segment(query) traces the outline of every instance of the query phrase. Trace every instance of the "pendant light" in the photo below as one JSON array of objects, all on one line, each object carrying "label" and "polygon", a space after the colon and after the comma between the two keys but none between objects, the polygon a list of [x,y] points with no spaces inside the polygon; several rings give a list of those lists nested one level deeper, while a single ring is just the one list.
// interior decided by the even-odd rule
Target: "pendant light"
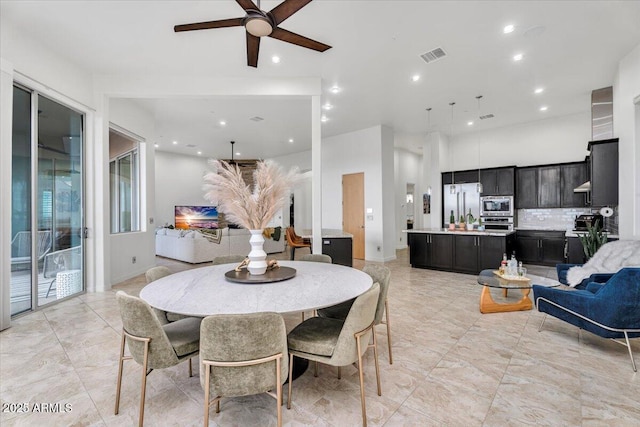
[{"label": "pendant light", "polygon": [[[429,107],[427,109],[426,107],[427,115],[427,135],[429,134],[429,130],[431,125],[430,122],[430,113],[432,109],[433,108]],[[430,184],[427,188],[427,194],[430,195],[431,195],[432,191],[432,188]]]},{"label": "pendant light", "polygon": [[[476,137],[478,149],[478,182],[476,187],[477,191],[479,194],[483,193],[483,186],[481,182],[480,175],[480,152],[479,141]],[[480,117],[480,101],[483,96],[481,95],[476,96],[476,97],[478,109],[478,117]]]},{"label": "pendant light", "polygon": [[229,165],[236,165],[236,162],[234,160],[234,147],[235,141],[230,141],[231,145],[231,159],[229,163]]},{"label": "pendant light", "polygon": [[450,194],[456,194],[457,190],[455,183],[455,173],[453,170],[453,157],[452,134],[453,112],[453,108],[455,104],[455,102],[450,102],[449,104],[451,108],[451,112],[450,131],[449,135],[450,143],[450,154],[452,174],[452,183],[449,188]]}]

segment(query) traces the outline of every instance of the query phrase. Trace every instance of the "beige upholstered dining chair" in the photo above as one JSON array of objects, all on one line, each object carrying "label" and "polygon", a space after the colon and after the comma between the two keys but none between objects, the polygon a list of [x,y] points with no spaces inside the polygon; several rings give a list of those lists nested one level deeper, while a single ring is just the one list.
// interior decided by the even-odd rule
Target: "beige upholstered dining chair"
[{"label": "beige upholstered dining chair", "polygon": [[240,263],[245,260],[246,256],[240,255],[229,255],[227,256],[219,256],[214,258],[212,262],[213,265],[217,265],[231,263]]},{"label": "beige upholstered dining chair", "polygon": [[[393,364],[391,334],[389,313],[388,298],[387,298],[391,274],[389,268],[381,265],[372,264],[364,266],[363,271],[371,276],[374,282],[380,283],[380,293],[376,311],[374,325],[386,324],[389,356],[389,363]],[[317,310],[318,316],[340,319],[345,319],[351,306],[352,300],[337,305]]]},{"label": "beige upholstered dining chair", "polygon": [[[191,317],[162,325],[150,306],[144,301],[139,298],[128,295],[122,291],[118,291],[115,296],[119,306],[123,324],[116,392],[115,412],[116,416],[119,410],[123,365],[124,360],[132,359],[142,366],[141,394],[139,408],[139,426],[143,426],[146,385],[146,377],[153,370],[174,366],[187,359],[189,360],[189,375],[192,376],[191,358],[198,355],[199,345],[199,330],[202,319]],[[131,356],[125,356],[125,341]]]},{"label": "beige upholstered dining chair", "polygon": [[321,262],[328,263],[332,263],[332,259],[331,256],[324,254],[305,254],[299,258],[300,261]]},{"label": "beige upholstered dining chair", "polygon": [[[345,320],[319,317],[312,317],[296,326],[288,335],[289,356],[289,378],[292,374],[293,356],[338,367],[349,365],[356,362],[359,373],[363,426],[367,425],[363,365],[363,355],[369,347],[373,347],[376,373],[378,395],[381,395],[381,389],[374,323],[375,312],[380,290],[379,284],[375,283],[370,289],[355,299]],[[292,393],[292,381],[289,381],[287,408],[291,409]],[[373,345],[367,345],[371,337],[373,335]]]},{"label": "beige upholstered dining chair", "polygon": [[[205,393],[204,406],[204,425],[208,427],[210,406],[216,403],[216,413],[220,412],[220,401],[222,397],[232,397],[258,394],[266,392],[277,399],[277,427],[282,425],[282,385],[285,381],[288,369],[286,328],[282,316],[276,313],[261,313],[230,315],[215,315],[206,317],[202,322],[200,336],[200,381]],[[275,389],[276,395],[268,392]],[[214,400],[209,399],[211,395],[215,396]]]},{"label": "beige upholstered dining chair", "polygon": [[[151,268],[146,271],[145,276],[147,284],[173,274],[171,270],[164,266],[157,266]],[[165,324],[171,322],[183,319],[189,317],[185,315],[163,311],[156,308],[152,308],[152,309],[160,321],[161,324]]]}]

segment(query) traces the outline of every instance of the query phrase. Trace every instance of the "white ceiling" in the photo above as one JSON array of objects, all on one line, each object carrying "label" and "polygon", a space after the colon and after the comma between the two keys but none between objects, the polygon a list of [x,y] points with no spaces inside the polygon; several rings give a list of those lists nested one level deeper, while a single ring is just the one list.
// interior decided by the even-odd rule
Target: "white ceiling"
[{"label": "white ceiling", "polygon": [[[320,76],[323,82],[323,101],[334,105],[322,127],[323,138],[383,123],[402,133],[424,133],[428,129],[457,134],[589,111],[591,90],[612,85],[619,60],[640,43],[640,1],[378,1],[315,0],[280,25],[284,28],[334,46],[323,54],[269,38],[262,38],[258,68],[247,67],[244,28],[238,27],[174,34],[173,25],[244,16],[243,10],[233,0],[201,1],[2,1],[0,5],[2,23],[26,32],[59,55],[96,74],[139,73],[255,77]],[[244,158],[269,157],[310,149],[310,101],[296,98],[226,98],[208,99],[138,100],[157,116],[160,149],[192,154],[201,149],[206,157],[230,157],[230,139]],[[437,47],[445,49],[447,57],[427,65],[419,55]],[[479,114],[493,113],[496,117],[467,127],[467,122]],[[505,36],[501,28],[510,23],[516,26],[515,32]],[[261,9],[269,11],[279,1],[262,1]],[[328,89],[336,83],[344,90],[335,96]],[[525,58],[517,63],[510,58],[520,51]],[[546,89],[541,95],[532,94],[538,85]],[[248,120],[256,115],[266,119],[260,123]],[[273,55],[281,56],[280,64],[270,62]],[[416,84],[410,78],[416,73],[422,77]],[[543,104],[549,107],[544,114],[538,110]],[[479,107],[475,95],[484,95]],[[227,121],[225,128],[218,125],[221,118]],[[425,108],[433,108],[428,118]],[[406,146],[414,152],[418,146]],[[450,105],[454,101],[453,119]]]}]

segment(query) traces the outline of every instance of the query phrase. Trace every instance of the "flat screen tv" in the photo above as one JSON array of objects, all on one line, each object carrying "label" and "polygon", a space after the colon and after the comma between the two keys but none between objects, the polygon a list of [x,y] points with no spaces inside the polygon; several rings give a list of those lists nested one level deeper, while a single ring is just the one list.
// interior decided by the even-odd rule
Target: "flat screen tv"
[{"label": "flat screen tv", "polygon": [[196,228],[211,229],[216,229],[219,227],[218,222],[218,214],[217,207],[209,206],[175,206],[175,227],[179,229],[192,229]]}]

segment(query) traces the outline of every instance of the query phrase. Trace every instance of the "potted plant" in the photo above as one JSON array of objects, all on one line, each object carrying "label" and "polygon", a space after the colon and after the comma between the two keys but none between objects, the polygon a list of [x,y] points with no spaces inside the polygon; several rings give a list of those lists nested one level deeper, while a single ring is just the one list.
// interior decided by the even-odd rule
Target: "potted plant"
[{"label": "potted plant", "polygon": [[472,215],[471,210],[470,208],[469,211],[467,215],[467,229],[469,230],[473,230],[475,221],[475,217]]},{"label": "potted plant", "polygon": [[450,213],[449,224],[449,230],[454,230],[455,228],[455,217],[452,209]]},{"label": "potted plant", "polygon": [[478,220],[478,231],[484,231],[485,229],[485,227],[483,226],[481,217],[479,217]]},{"label": "potted plant", "polygon": [[599,222],[596,222],[596,226],[587,225],[587,232],[584,234],[579,234],[578,236],[583,246],[584,252],[587,260],[591,258],[597,251],[601,246],[607,243],[607,235],[603,232]]},{"label": "potted plant", "polygon": [[466,228],[465,220],[464,215],[461,215],[459,221],[459,227],[461,230],[465,230]]}]

